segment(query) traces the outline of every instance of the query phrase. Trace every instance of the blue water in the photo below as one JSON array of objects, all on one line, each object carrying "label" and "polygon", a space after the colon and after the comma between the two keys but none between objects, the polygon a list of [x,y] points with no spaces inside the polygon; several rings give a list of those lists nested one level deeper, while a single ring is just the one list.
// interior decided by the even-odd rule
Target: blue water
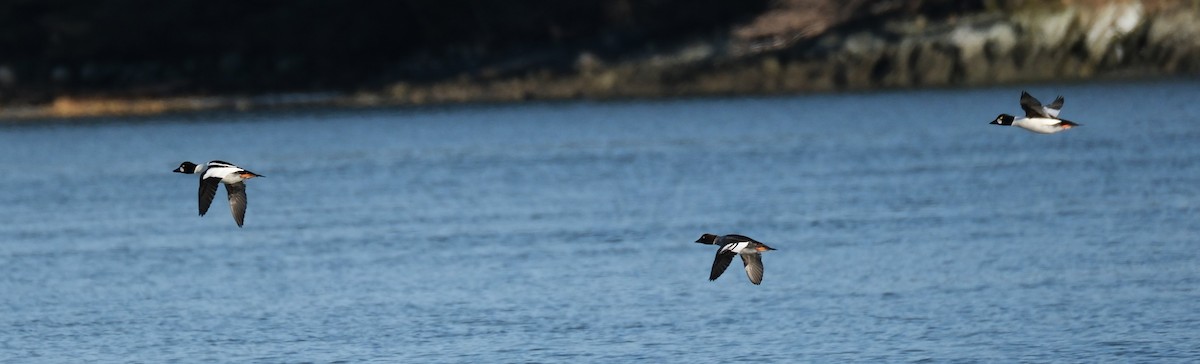
[{"label": "blue water", "polygon": [[[670,362],[1021,361],[1044,362],[1200,362],[1200,93],[1200,83],[1029,85],[1028,90],[1045,101],[1064,94],[1063,116],[1084,126],[1052,136],[986,124],[1001,112],[1018,113],[1019,88],[602,103],[598,102],[177,116],[0,126],[0,362]],[[220,193],[207,217],[196,216],[197,178],[170,172],[180,161],[231,161],[267,177],[248,181],[249,208],[244,229],[233,224]],[[715,247],[692,243],[704,232],[746,234],[779,249],[765,254],[763,285],[750,285],[737,262],[716,282],[707,281]]]}]

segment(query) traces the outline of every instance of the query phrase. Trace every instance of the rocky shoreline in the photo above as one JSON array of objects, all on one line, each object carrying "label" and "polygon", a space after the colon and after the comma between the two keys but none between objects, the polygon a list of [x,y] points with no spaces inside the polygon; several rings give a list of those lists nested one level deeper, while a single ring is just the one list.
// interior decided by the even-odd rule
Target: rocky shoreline
[{"label": "rocky shoreline", "polygon": [[816,92],[927,87],[968,87],[1013,83],[1077,81],[1097,79],[1190,76],[1200,74],[1200,1],[1086,1],[1028,2],[1005,6],[990,6],[978,11],[932,15],[902,11],[905,2],[851,1],[847,7],[814,10],[812,1],[791,0],[726,33],[691,39],[645,51],[607,58],[584,50],[572,56],[570,70],[530,68],[524,72],[498,72],[495,65],[484,65],[476,72],[434,82],[396,82],[384,87],[365,90],[247,96],[193,97],[187,96],[135,97],[61,96],[43,105],[10,105],[0,108],[0,119],[60,118],[217,110],[244,110],[306,106],[376,106],[576,99],[609,99]]}]

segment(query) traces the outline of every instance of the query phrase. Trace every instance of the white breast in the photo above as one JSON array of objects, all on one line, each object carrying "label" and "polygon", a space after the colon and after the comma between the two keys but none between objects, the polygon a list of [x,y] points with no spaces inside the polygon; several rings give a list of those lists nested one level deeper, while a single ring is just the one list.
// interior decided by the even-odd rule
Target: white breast
[{"label": "white breast", "polygon": [[1049,134],[1063,130],[1060,126],[1055,126],[1062,121],[1057,119],[1041,118],[1022,118],[1014,121],[1013,125],[1036,133]]}]

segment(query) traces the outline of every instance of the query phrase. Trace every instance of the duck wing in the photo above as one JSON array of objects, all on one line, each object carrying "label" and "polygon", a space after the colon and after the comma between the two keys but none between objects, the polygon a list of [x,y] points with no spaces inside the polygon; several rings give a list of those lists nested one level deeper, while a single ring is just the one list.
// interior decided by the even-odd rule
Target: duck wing
[{"label": "duck wing", "polygon": [[238,226],[242,227],[247,204],[245,189],[245,185],[242,181],[237,183],[227,184],[226,185],[231,212]]},{"label": "duck wing", "polygon": [[717,253],[715,257],[710,275],[710,281],[716,280],[728,267],[731,264],[733,257],[738,254],[721,248]]},{"label": "duck wing", "polygon": [[763,266],[761,260],[761,254],[757,253],[753,253],[751,254],[740,254],[748,277],[753,284],[758,285],[761,283],[763,275]]},{"label": "duck wing", "polygon": [[1043,111],[1049,116],[1053,118],[1057,118],[1064,103],[1064,99],[1062,96],[1058,96],[1053,102],[1047,105],[1043,106]]},{"label": "duck wing", "polygon": [[199,215],[204,216],[209,209],[221,180],[219,177],[211,177],[207,178],[201,178],[200,181],[198,195],[198,203]]},{"label": "duck wing", "polygon": [[1021,107],[1025,112],[1027,118],[1049,118],[1050,116],[1046,112],[1041,103],[1035,98],[1023,90],[1020,100]]}]

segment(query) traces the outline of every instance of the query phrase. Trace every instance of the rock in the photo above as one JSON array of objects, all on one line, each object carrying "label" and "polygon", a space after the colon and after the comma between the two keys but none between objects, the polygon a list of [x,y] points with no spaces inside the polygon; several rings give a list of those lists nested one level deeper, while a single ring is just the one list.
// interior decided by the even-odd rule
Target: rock
[{"label": "rock", "polygon": [[1146,44],[1159,45],[1155,49],[1143,50],[1144,57],[1161,68],[1163,72],[1170,74],[1183,72],[1192,73],[1200,71],[1200,37],[1196,36],[1200,31],[1200,15],[1195,12],[1180,11],[1161,15],[1148,20],[1149,25],[1146,34]]},{"label": "rock", "polygon": [[1100,62],[1113,48],[1118,39],[1131,31],[1142,22],[1143,18],[1141,2],[1131,2],[1129,3],[1111,3],[1104,6],[1097,11],[1085,14],[1091,15],[1084,19],[1085,39],[1089,60],[1094,63]]}]

